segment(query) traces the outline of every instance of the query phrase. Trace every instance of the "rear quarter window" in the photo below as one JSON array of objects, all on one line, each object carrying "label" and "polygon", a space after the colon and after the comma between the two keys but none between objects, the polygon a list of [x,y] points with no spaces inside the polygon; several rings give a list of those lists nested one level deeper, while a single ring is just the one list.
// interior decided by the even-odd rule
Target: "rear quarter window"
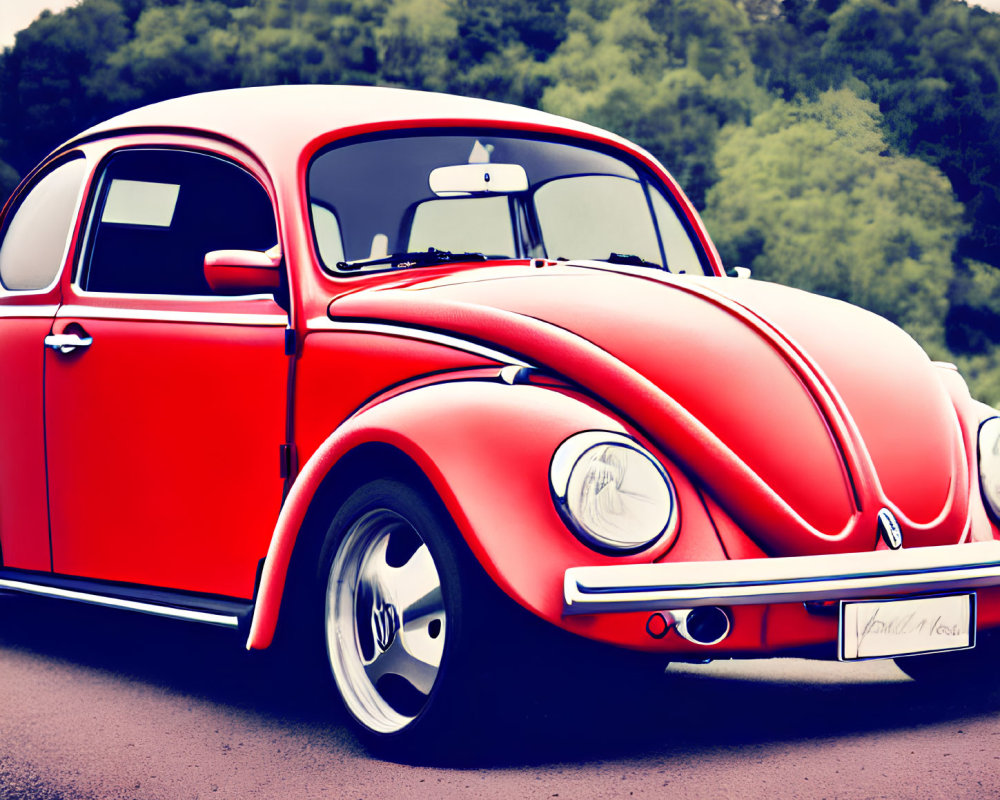
[{"label": "rear quarter window", "polygon": [[74,225],[80,192],[86,173],[86,163],[82,157],[61,164],[45,174],[34,184],[8,217],[0,243],[0,281],[5,289],[13,291],[39,290],[51,285],[60,271],[66,251],[68,239]]}]

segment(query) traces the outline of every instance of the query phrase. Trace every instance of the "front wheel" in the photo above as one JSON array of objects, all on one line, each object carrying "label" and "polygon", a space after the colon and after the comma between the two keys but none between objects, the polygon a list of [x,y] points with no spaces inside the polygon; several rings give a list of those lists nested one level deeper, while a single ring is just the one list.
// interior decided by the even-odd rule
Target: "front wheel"
[{"label": "front wheel", "polygon": [[417,755],[443,737],[454,740],[476,720],[477,666],[490,661],[491,621],[496,618],[496,590],[469,551],[438,499],[397,481],[377,480],[359,489],[346,500],[330,527],[321,563],[320,584],[322,594],[324,635],[330,667],[344,704],[370,746],[394,756]]}]

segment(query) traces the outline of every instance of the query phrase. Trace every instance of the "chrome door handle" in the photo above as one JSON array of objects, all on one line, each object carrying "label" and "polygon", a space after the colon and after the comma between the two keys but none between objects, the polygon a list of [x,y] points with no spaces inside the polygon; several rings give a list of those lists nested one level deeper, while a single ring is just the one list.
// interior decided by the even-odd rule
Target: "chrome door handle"
[{"label": "chrome door handle", "polygon": [[66,354],[74,352],[78,348],[87,348],[92,344],[93,340],[91,336],[81,336],[77,334],[53,334],[45,337],[44,342],[45,346],[61,353]]}]

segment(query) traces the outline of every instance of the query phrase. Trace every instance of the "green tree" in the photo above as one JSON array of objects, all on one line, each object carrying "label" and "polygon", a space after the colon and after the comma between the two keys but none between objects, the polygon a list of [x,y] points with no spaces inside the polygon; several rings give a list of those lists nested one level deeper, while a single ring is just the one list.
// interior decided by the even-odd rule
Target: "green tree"
[{"label": "green tree", "polygon": [[1000,408],[1000,318],[1000,269],[972,260],[967,260],[959,265],[949,296],[950,306],[946,321],[949,345],[956,354],[954,360],[968,381],[974,397]]},{"label": "green tree", "polygon": [[382,81],[407,88],[446,91],[450,88],[453,70],[447,54],[458,46],[458,26],[447,0],[395,0],[374,32],[379,64],[379,76]]},{"label": "green tree", "polygon": [[0,138],[7,142],[1,156],[18,171],[27,172],[47,152],[74,133],[108,116],[115,106],[101,97],[91,98],[85,86],[89,75],[103,62],[104,58],[126,42],[130,34],[130,21],[118,0],[86,0],[58,14],[45,12],[26,29],[18,33],[14,47],[6,50],[0,56]]},{"label": "green tree", "polygon": [[651,0],[629,0],[623,3],[577,0],[570,12],[568,37],[545,65],[551,81],[542,98],[543,109],[609,128],[643,145],[672,171],[696,205],[703,206],[707,189],[715,180],[714,151],[717,134],[723,123],[748,118],[756,105],[766,105],[765,95],[754,83],[747,50],[739,42],[747,20],[728,0],[695,3],[685,0],[670,5]]},{"label": "green tree", "polygon": [[867,85],[883,113],[891,144],[938,167],[949,177],[959,199],[966,205],[968,226],[960,252],[1000,267],[1000,26],[1000,16],[950,0],[847,0],[829,19],[829,31],[821,50],[825,61],[845,69]]},{"label": "green tree", "polygon": [[133,37],[108,56],[88,80],[90,95],[107,97],[121,105],[132,106],[190,93],[250,85],[293,83],[373,83],[378,63],[374,29],[380,23],[388,3],[381,0],[194,0],[162,4],[150,0],[136,21]]},{"label": "green tree", "polygon": [[731,126],[725,130],[716,156],[720,180],[709,193],[706,219],[726,262],[752,267],[757,277],[794,285],[864,306],[900,324],[935,355],[946,356],[943,322],[948,309],[947,294],[953,279],[952,255],[962,228],[962,207],[954,198],[949,183],[939,171],[921,161],[890,153],[882,134],[879,108],[846,90],[824,92],[816,102],[776,102],[773,108],[755,117],[751,126]]},{"label": "green tree", "polygon": [[969,354],[984,354],[1000,343],[1000,269],[972,260],[960,262],[956,270],[956,275],[949,292],[949,309],[946,321],[949,346],[956,351]]},{"label": "green tree", "polygon": [[548,80],[540,64],[564,38],[566,32],[567,0],[538,0],[532,3],[524,3],[519,0],[449,0],[449,13],[455,23],[457,35],[448,54],[452,69],[448,91],[537,107]]},{"label": "green tree", "polygon": [[375,82],[378,63],[375,31],[390,4],[387,0],[256,0],[247,10],[234,10],[240,42],[237,60],[237,70],[241,85],[293,83],[345,83],[368,84]]},{"label": "green tree", "polygon": [[20,182],[20,177],[15,169],[5,162],[0,159],[0,208],[2,208],[8,198]]},{"label": "green tree", "polygon": [[236,60],[239,38],[233,26],[232,11],[226,4],[213,0],[197,3],[189,1],[173,5],[148,5],[138,17],[132,37],[105,58],[105,62],[85,79],[91,97],[103,97],[122,107],[131,107],[193,92],[239,86]]},{"label": "green tree", "polygon": [[823,58],[822,48],[827,36],[830,14],[840,6],[842,0],[753,0],[747,9],[752,21],[749,39],[749,46],[760,83],[770,91],[787,100],[800,96],[815,99],[821,91],[842,85],[847,75],[847,70],[840,62]]}]

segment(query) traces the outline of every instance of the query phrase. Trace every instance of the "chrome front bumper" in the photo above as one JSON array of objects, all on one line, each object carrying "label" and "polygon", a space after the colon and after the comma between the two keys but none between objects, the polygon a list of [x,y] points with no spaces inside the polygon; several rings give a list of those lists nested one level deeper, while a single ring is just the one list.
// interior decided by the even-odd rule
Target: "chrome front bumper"
[{"label": "chrome front bumper", "polygon": [[954,545],[831,555],[702,562],[635,564],[569,568],[564,575],[564,615],[693,608],[701,606],[744,605],[882,597],[892,595],[965,590],[1000,585],[1000,540]]}]

